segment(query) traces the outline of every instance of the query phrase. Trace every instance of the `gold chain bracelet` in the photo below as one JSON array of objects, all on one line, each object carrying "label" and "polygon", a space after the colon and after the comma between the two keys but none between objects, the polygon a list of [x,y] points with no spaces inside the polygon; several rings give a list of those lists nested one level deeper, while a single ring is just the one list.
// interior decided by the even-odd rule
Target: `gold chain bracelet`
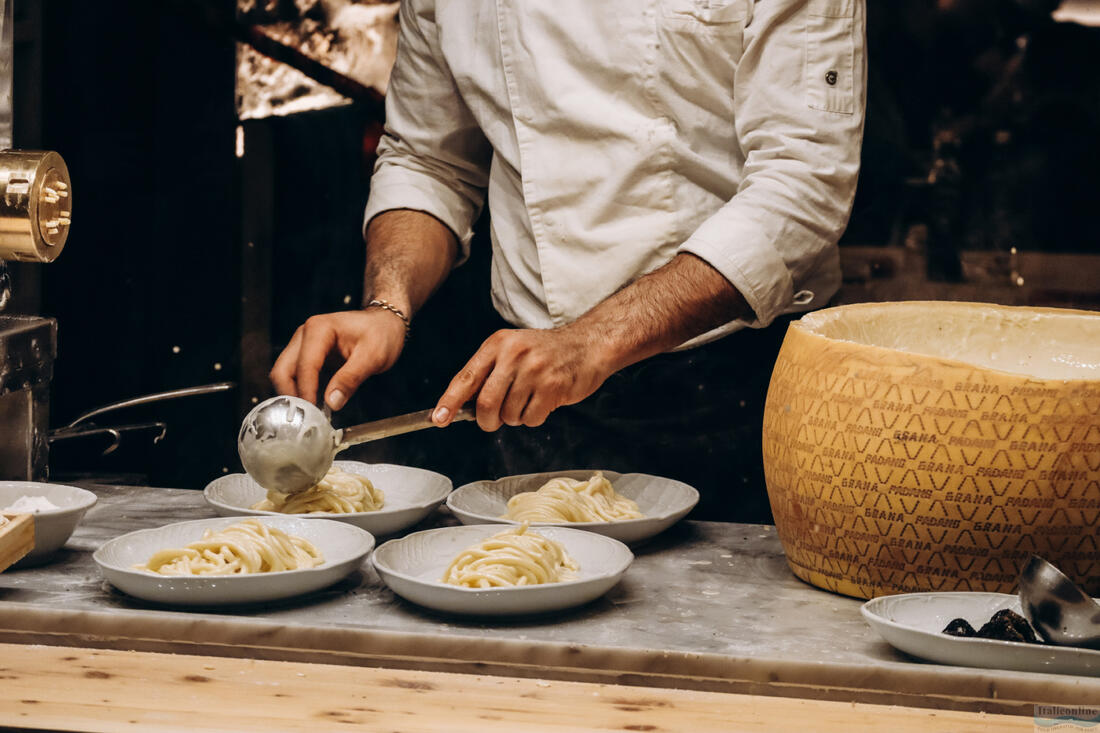
[{"label": "gold chain bracelet", "polygon": [[381,299],[371,299],[363,308],[378,307],[383,309],[392,313],[401,319],[405,326],[405,338],[408,339],[411,333],[411,323],[410,319],[402,310],[385,300]]}]

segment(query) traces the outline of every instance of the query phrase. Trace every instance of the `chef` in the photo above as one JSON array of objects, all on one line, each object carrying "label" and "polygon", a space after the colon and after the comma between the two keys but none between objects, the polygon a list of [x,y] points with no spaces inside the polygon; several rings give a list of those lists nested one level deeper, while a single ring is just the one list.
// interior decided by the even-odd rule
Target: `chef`
[{"label": "chef", "polygon": [[[468,256],[474,221],[487,203],[491,219],[492,302],[503,321],[448,384],[433,412],[434,423],[445,427],[462,404],[475,400],[479,427],[492,432],[504,425],[530,428],[501,432],[501,443],[521,441],[505,454],[526,457],[530,465],[503,465],[501,471],[548,470],[560,466],[591,466],[721,483],[710,492],[729,496],[730,477],[710,475],[727,439],[759,439],[759,415],[744,414],[747,400],[757,409],[789,315],[824,305],[841,283],[836,242],[847,223],[856,185],[865,106],[864,0],[569,0],[513,2],[478,0],[401,0],[398,52],[387,95],[387,123],[365,213],[366,261],[363,309],[314,316],[298,329],[270,372],[276,390],[341,409],[366,378],[390,368],[400,355],[417,312],[441,283]],[[330,356],[343,363],[326,385],[318,384],[322,367]],[[668,409],[680,416],[675,436],[667,427]]]}]

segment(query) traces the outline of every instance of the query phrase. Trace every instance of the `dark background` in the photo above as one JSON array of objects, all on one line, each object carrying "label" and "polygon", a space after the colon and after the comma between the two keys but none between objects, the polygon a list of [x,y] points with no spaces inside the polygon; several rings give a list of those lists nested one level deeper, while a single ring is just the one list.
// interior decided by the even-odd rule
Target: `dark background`
[{"label": "dark background", "polygon": [[[58,150],[70,165],[75,222],[63,257],[46,267],[20,266],[15,273],[19,309],[58,318],[60,348],[52,388],[51,425],[62,425],[89,408],[142,394],[224,380],[239,384],[232,393],[167,402],[104,417],[102,423],[158,419],[169,423],[165,438],[154,445],[150,435],[127,436],[119,450],[105,457],[93,442],[54,444],[51,475],[199,489],[221,472],[238,470],[235,432],[251,402],[269,396],[262,376],[295,327],[311,314],[359,303],[363,254],[360,227],[373,155],[363,140],[378,121],[373,105],[363,104],[242,124],[244,156],[236,156],[238,129],[234,103],[235,41],[202,10],[226,4],[201,0],[82,2],[75,0],[21,0],[17,3],[16,146]],[[986,287],[969,263],[978,255],[998,261],[1012,249],[1076,257],[1072,270],[1099,273],[1095,207],[1100,198],[1100,35],[1095,29],[1049,21],[1050,4],[994,0],[960,3],[868,0],[870,86],[862,179],[850,227],[842,242],[847,266],[873,250],[871,261],[913,270],[916,288],[931,288],[932,296],[1042,302],[1044,289],[1005,295],[1002,285]],[[395,371],[370,381],[341,419],[346,422],[430,407],[454,372],[496,324],[488,300],[488,254],[482,221],[472,263],[459,269],[417,319],[415,335]],[[362,449],[359,457],[420,465],[449,474],[457,484],[485,477],[489,437],[468,424],[397,438]],[[1099,286],[1062,292],[1058,305],[1100,306]],[[880,298],[853,274],[838,298]],[[759,445],[738,445],[729,449],[759,454]]]}]

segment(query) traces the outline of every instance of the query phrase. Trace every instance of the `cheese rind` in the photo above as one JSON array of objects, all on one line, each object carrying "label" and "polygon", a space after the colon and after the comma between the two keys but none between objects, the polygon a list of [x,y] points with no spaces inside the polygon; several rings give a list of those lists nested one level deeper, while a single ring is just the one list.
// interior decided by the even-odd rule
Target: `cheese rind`
[{"label": "cheese rind", "polygon": [[[791,324],[774,368],[765,407],[763,452],[766,481],[777,530],[794,574],[813,585],[860,598],[899,592],[960,590],[1014,592],[1020,567],[1034,552],[1051,561],[1095,595],[1100,593],[1100,362],[1093,353],[1100,343],[1100,314],[958,303],[898,303],[846,306],[820,311]],[[1074,348],[1077,337],[1090,341]],[[1023,343],[1003,343],[1011,336]]]}]

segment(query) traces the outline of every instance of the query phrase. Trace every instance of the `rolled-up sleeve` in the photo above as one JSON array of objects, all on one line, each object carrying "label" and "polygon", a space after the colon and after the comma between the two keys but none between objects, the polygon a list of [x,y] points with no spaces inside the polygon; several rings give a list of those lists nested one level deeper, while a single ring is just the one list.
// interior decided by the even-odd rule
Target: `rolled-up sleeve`
[{"label": "rolled-up sleeve", "polygon": [[742,293],[755,314],[754,327],[764,327],[781,314],[824,304],[840,284],[837,242],[848,221],[857,182],[866,93],[864,43],[864,0],[772,0],[752,3],[754,11],[744,30],[744,50],[735,75],[734,108],[736,134],[745,159],[744,174],[733,198],[706,220],[679,248],[702,258],[723,274]]},{"label": "rolled-up sleeve", "polygon": [[440,49],[433,0],[402,0],[400,7],[400,29],[396,59],[387,92],[385,133],[381,139],[364,218],[364,231],[375,216],[388,210],[409,209],[428,213],[450,228],[461,246],[460,262],[468,256],[472,227],[484,203],[491,148],[458,91]]}]

